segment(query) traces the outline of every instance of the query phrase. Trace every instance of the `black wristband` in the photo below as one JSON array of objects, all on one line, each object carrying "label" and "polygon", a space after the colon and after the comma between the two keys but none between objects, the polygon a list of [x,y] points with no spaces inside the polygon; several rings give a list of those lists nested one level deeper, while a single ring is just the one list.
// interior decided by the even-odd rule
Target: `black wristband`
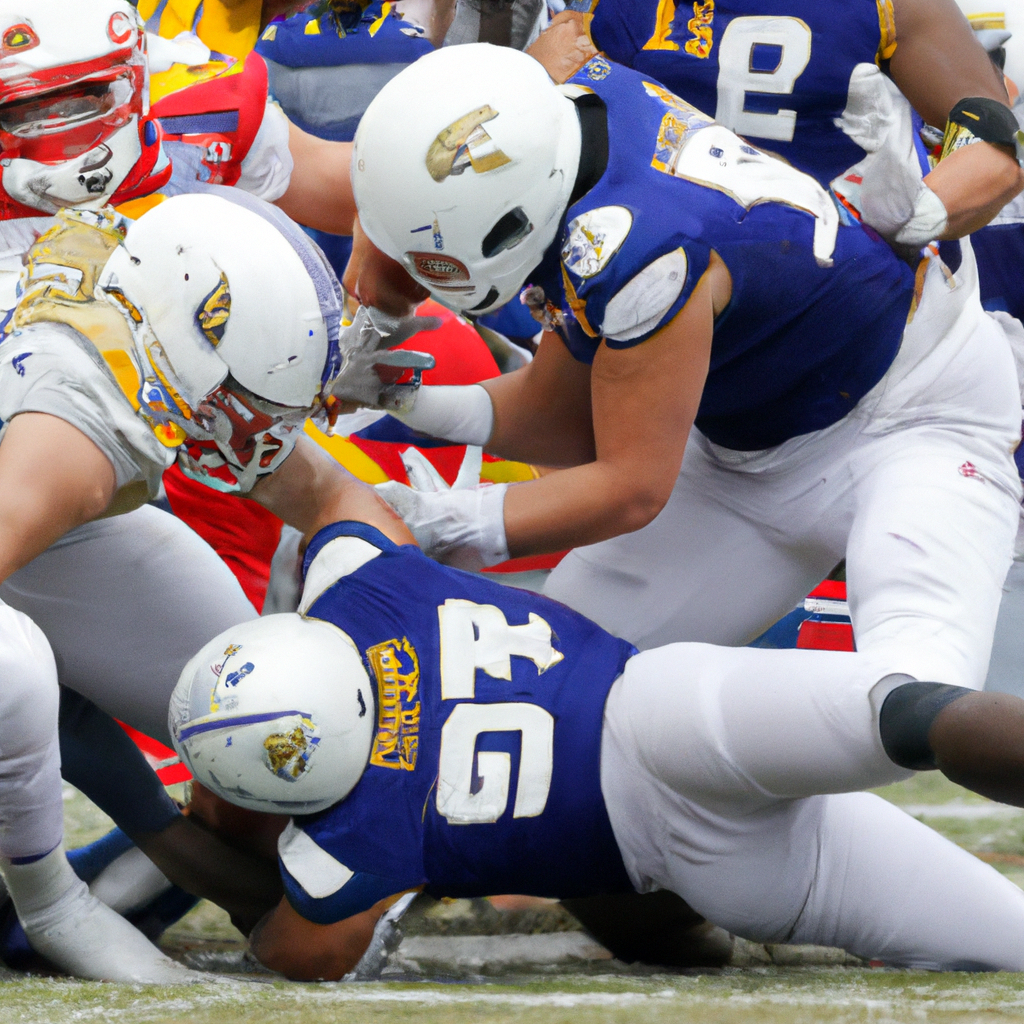
[{"label": "black wristband", "polygon": [[969,97],[961,100],[953,106],[948,117],[940,160],[955,150],[979,141],[1014,147],[1020,155],[1021,130],[1013,113],[1004,103],[984,97]]},{"label": "black wristband", "polygon": [[948,704],[974,691],[954,685],[915,681],[898,686],[889,693],[883,702],[879,717],[879,733],[885,753],[897,766],[916,771],[933,770],[937,767],[928,736],[929,731],[936,717]]}]

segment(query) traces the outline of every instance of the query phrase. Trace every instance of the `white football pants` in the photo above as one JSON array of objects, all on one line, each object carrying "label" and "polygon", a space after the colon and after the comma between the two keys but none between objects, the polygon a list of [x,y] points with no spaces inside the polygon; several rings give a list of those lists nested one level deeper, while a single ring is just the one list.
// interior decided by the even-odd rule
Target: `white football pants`
[{"label": "white football pants", "polygon": [[920,308],[906,330],[899,355],[882,381],[839,423],[765,451],[740,453],[715,446],[694,429],[672,497],[657,519],[643,530],[571,552],[553,572],[544,591],[644,649],[680,640],[741,646],[788,612],[845,556],[851,614],[859,651],[882,654],[887,672],[902,672],[920,679],[980,688],[984,682],[1004,577],[1010,564],[1019,508],[1020,484],[1011,454],[1020,438],[1020,400],[1013,357],[1001,327],[980,310],[973,282],[973,259],[966,245],[964,262],[951,291],[936,261],[930,262]]},{"label": "white football pants", "polygon": [[129,514],[89,523],[71,532],[0,586],[0,855],[11,858],[36,856],[55,847],[64,833],[57,733],[58,682],[86,696],[109,714],[168,744],[167,713],[169,697],[187,660],[217,633],[256,614],[231,572],[208,545],[179,519],[147,505]]},{"label": "white football pants", "polygon": [[634,656],[610,692],[603,721],[601,780],[609,816],[631,880],[639,891],[670,888],[708,919],[738,935],[759,942],[816,944],[843,948],[863,958],[923,969],[1024,970],[1024,892],[996,871],[880,797],[853,791],[909,777],[886,757],[879,738],[876,718],[887,693],[906,679],[880,679],[881,663],[870,655],[814,651],[731,649],[699,644],[673,644]]}]

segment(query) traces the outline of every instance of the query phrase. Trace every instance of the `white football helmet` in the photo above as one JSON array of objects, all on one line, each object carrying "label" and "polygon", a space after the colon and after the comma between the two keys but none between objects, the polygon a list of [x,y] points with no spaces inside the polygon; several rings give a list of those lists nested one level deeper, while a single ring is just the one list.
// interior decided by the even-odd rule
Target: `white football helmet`
[{"label": "white football helmet", "polygon": [[223,632],[199,651],[185,667],[170,700],[169,727],[176,750],[197,780],[230,803],[266,813],[305,814],[321,811],[347,796],[366,769],[376,724],[373,690],[359,653],[351,639],[339,629],[323,621],[288,613],[253,619]]},{"label": "white football helmet", "polygon": [[31,0],[28,4],[0,0],[0,213],[5,217],[26,215],[26,210],[53,213],[60,208],[82,205],[100,206],[114,198],[121,202],[155,190],[169,178],[172,167],[161,149],[159,125],[149,114],[145,35],[139,14],[127,0]]},{"label": "white football helmet", "polygon": [[385,85],[366,110],[355,137],[352,179],[362,227],[377,247],[401,263],[440,302],[458,311],[483,313],[512,299],[553,241],[574,185],[580,159],[581,135],[576,110],[536,60],[516,50],[482,43],[443,48],[420,58]]},{"label": "white football helmet", "polygon": [[[130,398],[140,415],[175,447],[187,438],[201,447],[189,446],[183,468],[217,488],[246,492],[287,457],[307,417],[322,415],[342,360],[339,343],[342,312],[341,287],[318,247],[292,222],[274,207],[236,189],[207,186],[205,192],[167,199],[131,225],[99,275],[95,293],[122,313],[134,339],[133,359],[141,387]],[[220,476],[213,470],[225,463],[231,468]]]},{"label": "white football helmet", "polygon": [[321,389],[332,346],[336,346],[340,326],[341,300],[336,279],[313,243],[276,208],[233,189],[212,189],[205,193],[182,195],[166,200],[131,225],[123,244],[111,255],[99,279],[97,291],[128,315],[131,327],[144,337],[147,354],[158,370],[171,372],[173,386],[192,411],[229,376],[258,397],[283,407],[310,409]]}]

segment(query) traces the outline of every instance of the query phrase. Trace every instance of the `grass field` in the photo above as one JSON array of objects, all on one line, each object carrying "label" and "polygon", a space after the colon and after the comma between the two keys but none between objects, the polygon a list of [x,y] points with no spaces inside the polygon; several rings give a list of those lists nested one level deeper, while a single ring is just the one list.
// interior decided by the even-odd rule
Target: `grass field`
[{"label": "grass field", "polygon": [[[588,1024],[642,1021],[652,1024],[829,1024],[934,1022],[938,1024],[976,1024],[1024,1020],[1024,975],[933,974],[868,968],[833,950],[758,946],[738,942],[733,966],[717,971],[666,974],[632,969],[616,963],[578,934],[504,935],[492,940],[457,936],[480,931],[481,916],[464,900],[433,910],[432,939],[411,938],[399,949],[393,982],[295,985],[264,976],[241,976],[243,941],[218,909],[203,903],[165,935],[164,946],[171,954],[195,966],[232,972],[205,985],[175,989],[109,985],[8,975],[0,989],[0,1024],[63,1024],[73,1022],[151,1022],[155,1024],[310,1024],[378,1022],[385,1015],[389,1024],[487,1024],[506,1021],[527,1024]],[[1024,886],[1024,813],[992,804],[931,774],[879,791]],[[110,825],[81,795],[67,789],[65,804],[70,846],[96,838]],[[520,917],[527,926],[495,929],[529,931],[573,928],[553,910],[548,924]],[[496,961],[466,959],[460,952],[472,948],[498,950]],[[509,946],[528,950],[524,961],[501,960]],[[433,961],[421,963],[410,957],[430,945]],[[552,961],[540,963],[536,951],[554,950]]]}]

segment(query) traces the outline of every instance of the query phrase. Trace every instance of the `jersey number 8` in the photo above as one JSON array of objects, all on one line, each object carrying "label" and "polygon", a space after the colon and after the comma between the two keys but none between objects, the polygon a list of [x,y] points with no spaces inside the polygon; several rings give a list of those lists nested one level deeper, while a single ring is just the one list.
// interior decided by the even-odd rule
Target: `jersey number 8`
[{"label": "jersey number 8", "polygon": [[741,135],[788,142],[794,138],[797,113],[790,109],[779,109],[777,113],[752,112],[746,109],[747,93],[789,95],[793,93],[796,82],[807,66],[811,54],[812,32],[803,20],[793,17],[748,16],[735,18],[729,23],[719,43],[716,119],[719,123]]}]

